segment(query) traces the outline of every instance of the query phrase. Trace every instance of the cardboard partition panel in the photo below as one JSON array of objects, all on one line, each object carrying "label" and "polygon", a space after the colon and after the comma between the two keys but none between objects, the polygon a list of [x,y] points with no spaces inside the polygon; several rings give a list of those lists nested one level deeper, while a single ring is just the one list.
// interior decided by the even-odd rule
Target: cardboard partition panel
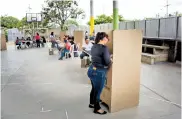
[{"label": "cardboard partition panel", "polygon": [[142,45],[142,31],[140,30],[117,30],[113,31],[113,63],[111,67],[108,71],[106,85],[104,89],[103,90],[101,97],[102,101],[106,103],[109,107],[109,111],[112,112],[116,112],[126,108],[134,107],[138,105],[139,101],[140,81],[140,73]]},{"label": "cardboard partition panel", "polygon": [[5,35],[3,34],[1,34],[1,51],[6,50],[7,50],[6,41]]},{"label": "cardboard partition panel", "polygon": [[79,48],[81,49],[82,46],[84,42],[84,32],[82,31],[74,31],[74,41],[78,44],[80,44]]}]

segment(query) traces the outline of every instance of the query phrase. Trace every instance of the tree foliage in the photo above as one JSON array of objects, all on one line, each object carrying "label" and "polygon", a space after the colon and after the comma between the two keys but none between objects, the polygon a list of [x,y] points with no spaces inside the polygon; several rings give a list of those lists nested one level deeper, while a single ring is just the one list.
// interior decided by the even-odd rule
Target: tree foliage
[{"label": "tree foliage", "polygon": [[176,16],[182,16],[182,13],[180,12],[176,12],[176,14],[175,12]]},{"label": "tree foliage", "polygon": [[78,3],[77,1],[69,0],[65,1],[65,0],[58,1],[48,0],[45,2],[47,3],[47,7],[44,7],[42,12],[45,19],[47,19],[49,22],[58,24],[61,28],[61,30],[65,30],[64,27],[65,24],[68,19],[73,18],[73,19],[82,18],[82,20],[85,16],[85,14],[83,10],[78,7]]},{"label": "tree foliage", "polygon": [[1,22],[0,20],[1,24],[1,27],[10,28],[17,28],[19,25],[19,21],[20,23],[19,19],[16,18],[11,16],[1,16]]},{"label": "tree foliage", "polygon": [[[17,18],[12,16],[8,16],[4,15],[6,16],[1,16],[1,27],[3,27],[7,29],[16,28],[20,29],[24,29],[33,28],[33,24],[35,28],[36,26],[37,28],[37,24],[36,22],[32,23],[27,23],[27,21],[26,17],[24,17],[20,20]],[[41,23],[39,21],[38,26],[39,27],[49,28],[50,26],[48,25],[49,21],[48,19],[44,19]]]},{"label": "tree foliage", "polygon": [[68,20],[67,20],[65,24],[68,26],[72,24],[76,26],[79,26],[78,22],[75,20],[70,19]]},{"label": "tree foliage", "polygon": [[[94,20],[94,24],[97,25],[98,24],[111,23],[113,22],[113,15],[109,16],[108,16],[104,14],[97,16]],[[123,16],[119,15],[118,14],[119,20],[120,21],[124,21],[124,20]],[[90,21],[86,24],[90,25]]]},{"label": "tree foliage", "polygon": [[26,20],[26,17],[24,17],[20,20],[19,21],[19,22],[17,26],[17,28],[20,28],[18,29],[23,28],[27,28],[28,26],[28,24]]},{"label": "tree foliage", "polygon": [[151,20],[156,18],[152,18],[148,17],[144,19],[147,20]]},{"label": "tree foliage", "polygon": [[64,26],[64,30],[68,30],[68,27],[71,25],[79,26],[78,22],[75,20],[69,19],[65,22]]}]

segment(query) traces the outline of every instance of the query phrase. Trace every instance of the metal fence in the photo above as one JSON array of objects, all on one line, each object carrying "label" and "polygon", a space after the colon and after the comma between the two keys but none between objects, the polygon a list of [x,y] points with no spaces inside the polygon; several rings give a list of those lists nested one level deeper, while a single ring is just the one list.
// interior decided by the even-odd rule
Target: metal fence
[{"label": "metal fence", "polygon": [[[147,38],[158,39],[163,39],[176,40],[180,40],[181,42],[181,17],[170,17],[168,18],[164,18],[148,20],[135,21],[121,22],[119,24],[119,29],[123,30],[132,29],[141,29],[143,32],[143,37]],[[107,23],[109,24],[105,24],[95,25],[95,33],[96,33],[103,30],[112,30],[112,23]],[[89,31],[89,28],[87,28],[83,30],[85,30]]]}]

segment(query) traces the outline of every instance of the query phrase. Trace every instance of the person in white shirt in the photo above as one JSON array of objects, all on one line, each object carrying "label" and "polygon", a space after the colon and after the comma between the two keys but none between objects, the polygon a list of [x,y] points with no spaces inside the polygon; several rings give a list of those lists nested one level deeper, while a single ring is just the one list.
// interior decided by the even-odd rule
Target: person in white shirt
[{"label": "person in white shirt", "polygon": [[52,46],[50,47],[55,48],[53,47],[58,47],[58,42],[57,44],[56,39],[54,33],[55,32],[51,32],[50,37],[49,35],[50,39],[50,42],[51,40]]},{"label": "person in white shirt", "polygon": [[[87,53],[89,53],[90,55],[91,49],[93,45],[88,38],[85,39],[85,44],[82,45],[82,49],[85,50],[82,52],[80,56],[80,59],[83,59],[84,56],[88,56],[89,57],[89,55]],[[86,54],[85,52],[87,52]],[[84,52],[84,51],[86,51]]]}]

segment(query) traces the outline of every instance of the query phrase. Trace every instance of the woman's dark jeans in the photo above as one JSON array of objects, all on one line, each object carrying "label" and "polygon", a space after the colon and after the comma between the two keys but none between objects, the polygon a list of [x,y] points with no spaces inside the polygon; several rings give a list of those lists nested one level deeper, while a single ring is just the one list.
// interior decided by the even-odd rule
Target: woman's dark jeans
[{"label": "woman's dark jeans", "polygon": [[65,48],[63,49],[62,49],[59,59],[59,60],[63,58],[67,52],[68,52],[70,51]]},{"label": "woman's dark jeans", "polygon": [[89,55],[84,52],[83,51],[80,55],[80,59],[82,59],[86,56],[89,57]]},{"label": "woman's dark jeans", "polygon": [[99,102],[100,102],[100,96],[105,84],[106,79],[107,69],[93,69],[95,68],[91,65],[88,70],[87,74],[91,81],[92,87],[90,94],[90,104],[94,105],[94,110],[96,111],[100,109],[101,109]]},{"label": "woman's dark jeans", "polygon": [[38,47],[40,48],[40,40],[36,40],[37,46]]},{"label": "woman's dark jeans", "polygon": [[20,49],[21,47],[21,42],[15,44],[18,45],[17,49]]}]

